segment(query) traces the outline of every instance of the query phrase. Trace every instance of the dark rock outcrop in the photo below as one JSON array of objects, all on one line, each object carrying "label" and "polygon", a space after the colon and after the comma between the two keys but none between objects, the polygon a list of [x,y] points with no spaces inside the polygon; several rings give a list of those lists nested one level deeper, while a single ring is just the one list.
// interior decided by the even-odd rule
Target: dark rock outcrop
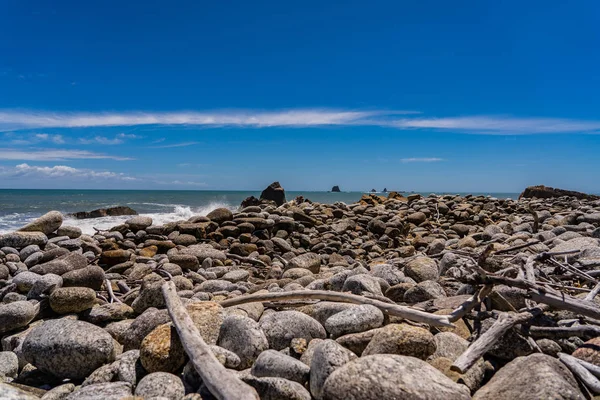
[{"label": "dark rock outcrop", "polygon": [[385,193],[387,193],[387,191],[388,193],[387,188],[384,188],[382,192]]},{"label": "dark rock outcrop", "polygon": [[261,201],[257,198],[254,196],[250,196],[243,200],[240,206],[242,209],[251,206],[257,206],[261,204]]},{"label": "dark rock outcrop", "polygon": [[111,216],[119,216],[138,215],[138,212],[129,207],[125,206],[119,206],[117,207],[112,207],[104,209],[99,209],[88,212],[84,211],[71,214],[70,215],[77,219],[84,219],[97,218]]},{"label": "dark rock outcrop", "polygon": [[269,186],[264,190],[263,190],[260,196],[260,200],[264,200],[273,201],[279,206],[280,206],[286,202],[285,191],[281,186],[279,182],[274,182]]},{"label": "dark rock outcrop", "polygon": [[333,186],[331,190],[331,192],[341,192],[341,191],[339,187],[340,186],[335,185],[337,186]]},{"label": "dark rock outcrop", "polygon": [[531,198],[535,197],[541,199],[562,197],[565,196],[574,197],[578,199],[595,200],[600,199],[600,196],[588,194],[580,192],[561,189],[554,188],[541,185],[527,187],[520,195],[518,199],[527,198]]}]

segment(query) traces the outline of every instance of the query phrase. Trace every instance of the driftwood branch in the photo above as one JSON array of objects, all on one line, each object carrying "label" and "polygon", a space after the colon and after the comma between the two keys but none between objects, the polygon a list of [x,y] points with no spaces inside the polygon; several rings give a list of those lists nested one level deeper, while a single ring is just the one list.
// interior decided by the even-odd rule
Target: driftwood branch
[{"label": "driftwood branch", "polygon": [[115,302],[119,303],[122,303],[122,301],[116,297],[113,291],[111,283],[108,279],[105,279],[105,285],[109,296],[110,302],[111,303]]},{"label": "driftwood branch", "polygon": [[573,374],[577,376],[584,384],[589,390],[596,394],[600,394],[600,380],[594,376],[591,372],[582,365],[577,358],[568,355],[563,353],[558,353],[559,360],[569,368]]},{"label": "driftwood branch", "polygon": [[220,302],[221,306],[226,307],[255,302],[261,302],[298,299],[304,300],[311,299],[360,304],[365,304],[372,305],[378,308],[385,314],[400,317],[412,321],[426,323],[435,326],[453,326],[448,315],[436,315],[408,307],[390,303],[386,303],[381,301],[351,294],[330,291],[308,290],[299,290],[299,291],[258,294],[240,296],[225,300]]},{"label": "driftwood branch", "polygon": [[526,322],[545,311],[547,307],[541,306],[518,314],[508,313],[501,313],[495,323],[483,334],[469,346],[465,352],[461,354],[451,367],[451,370],[456,371],[462,374],[468,370],[487,352],[500,340],[507,331],[516,325]]},{"label": "driftwood branch", "polygon": [[493,288],[493,285],[484,285],[479,291],[472,296],[449,315],[449,319],[451,322],[455,322],[463,317],[484,300],[491,292]]},{"label": "driftwood branch", "polygon": [[231,259],[241,262],[244,262],[261,266],[262,267],[268,269],[269,267],[267,264],[260,260],[255,258],[245,257],[229,253],[227,253],[226,256]]},{"label": "driftwood branch", "polygon": [[591,325],[578,325],[574,326],[546,327],[531,326],[528,331],[533,337],[540,338],[566,338],[575,336],[580,337],[591,337],[600,336],[600,327]]},{"label": "driftwood branch", "polygon": [[247,400],[259,400],[255,389],[241,381],[236,375],[231,373],[219,362],[201,336],[177,294],[175,285],[171,280],[162,285],[162,291],[169,314],[177,331],[179,338],[195,369],[210,392],[219,400],[232,400],[236,399]]}]

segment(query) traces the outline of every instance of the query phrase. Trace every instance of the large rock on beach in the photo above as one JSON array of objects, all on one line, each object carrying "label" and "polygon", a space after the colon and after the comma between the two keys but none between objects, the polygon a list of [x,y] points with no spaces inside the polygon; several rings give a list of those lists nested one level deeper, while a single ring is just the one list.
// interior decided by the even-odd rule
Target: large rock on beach
[{"label": "large rock on beach", "polygon": [[48,241],[48,237],[42,232],[15,232],[11,233],[0,235],[0,248],[7,247],[17,249],[21,249],[31,245],[44,246]]},{"label": "large rock on beach", "polygon": [[600,199],[600,196],[588,194],[580,192],[574,191],[555,188],[542,185],[532,186],[528,187],[520,194],[519,199],[526,198],[536,198],[543,199],[563,197],[563,196],[574,197],[578,199],[596,200]]},{"label": "large rock on beach", "polygon": [[98,209],[88,212],[84,211],[70,214],[77,219],[83,219],[98,218],[110,216],[120,216],[139,215],[136,211],[129,207],[125,206],[120,206],[116,207],[112,207],[104,209]]},{"label": "large rock on beach", "polygon": [[285,191],[281,186],[279,182],[274,182],[263,190],[260,196],[260,200],[264,200],[271,201],[275,202],[276,205],[281,206],[286,202]]},{"label": "large rock on beach", "polygon": [[468,387],[456,383],[426,362],[413,357],[384,354],[380,355],[367,356],[350,362],[335,370],[325,382],[323,389],[323,398],[327,400],[366,400],[399,399],[457,400],[467,400],[471,398]]},{"label": "large rock on beach", "polygon": [[531,400],[547,398],[552,399],[577,400],[586,398],[581,392],[575,378],[569,369],[558,360],[550,356],[538,353],[525,357],[518,357],[500,369],[487,384],[475,393],[473,400],[495,399],[500,400]]},{"label": "large rock on beach", "polygon": [[114,360],[115,352],[113,339],[105,330],[87,322],[65,319],[47,321],[33,329],[27,336],[23,343],[23,354],[28,361],[41,371],[61,378],[84,379],[99,367]]},{"label": "large rock on beach", "polygon": [[19,229],[20,232],[43,232],[46,236],[56,231],[62,225],[63,221],[63,216],[60,212],[56,211],[51,211],[46,214],[31,222],[25,226]]}]

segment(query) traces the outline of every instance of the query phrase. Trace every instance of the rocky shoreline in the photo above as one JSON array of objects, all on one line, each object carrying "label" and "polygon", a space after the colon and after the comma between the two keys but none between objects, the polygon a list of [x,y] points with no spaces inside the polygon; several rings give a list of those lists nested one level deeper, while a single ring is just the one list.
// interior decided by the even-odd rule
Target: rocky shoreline
[{"label": "rocky shoreline", "polygon": [[134,216],[124,224],[88,237],[75,227],[63,226],[63,215],[52,211],[19,231],[0,236],[0,399],[206,399],[215,398],[308,399],[584,399],[600,393],[600,299],[600,199],[578,196],[508,200],[476,196],[366,195],[357,204],[319,204],[300,198],[288,202],[280,185],[274,184],[235,213],[225,208],[187,220],[156,227],[150,217]]}]

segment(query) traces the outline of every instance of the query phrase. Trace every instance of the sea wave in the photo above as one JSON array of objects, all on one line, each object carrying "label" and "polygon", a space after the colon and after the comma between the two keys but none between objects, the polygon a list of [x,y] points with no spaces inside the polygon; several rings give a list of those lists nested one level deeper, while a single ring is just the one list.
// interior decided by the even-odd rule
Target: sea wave
[{"label": "sea wave", "polygon": [[[156,212],[140,213],[140,215],[151,217],[154,225],[161,225],[172,222],[187,220],[194,216],[204,216],[218,208],[226,208],[234,210],[238,207],[225,202],[212,202],[206,205],[197,207],[192,207],[183,205],[163,204],[153,203],[153,207],[163,207],[168,210]],[[132,216],[118,216],[116,217],[107,217],[87,219],[77,219],[70,217],[65,217],[63,225],[79,227],[83,233],[93,235],[96,229],[105,230],[124,223],[127,220]],[[14,213],[0,217],[0,233],[12,232],[32,221],[41,215],[30,213]]]}]

